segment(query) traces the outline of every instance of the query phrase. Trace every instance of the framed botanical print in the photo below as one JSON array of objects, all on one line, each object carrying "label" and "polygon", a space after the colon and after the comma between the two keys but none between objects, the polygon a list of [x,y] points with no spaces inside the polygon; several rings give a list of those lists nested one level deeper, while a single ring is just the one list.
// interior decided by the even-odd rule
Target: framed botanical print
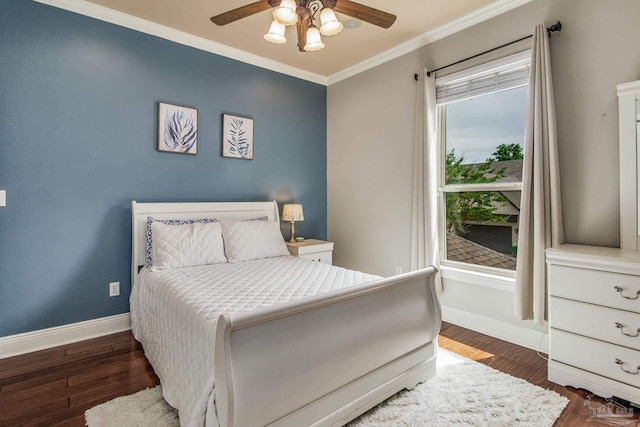
[{"label": "framed botanical print", "polygon": [[253,119],[233,115],[223,114],[222,156],[224,157],[253,160],[254,144],[253,137]]},{"label": "framed botanical print", "polygon": [[158,150],[164,152],[170,152],[197,155],[198,113],[197,109],[160,102],[158,105]]}]

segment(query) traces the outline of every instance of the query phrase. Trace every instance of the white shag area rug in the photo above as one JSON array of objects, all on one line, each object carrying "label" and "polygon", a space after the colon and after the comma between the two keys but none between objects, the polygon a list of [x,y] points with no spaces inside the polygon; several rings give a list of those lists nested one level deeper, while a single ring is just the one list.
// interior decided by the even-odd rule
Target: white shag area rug
[{"label": "white shag area rug", "polygon": [[[404,390],[348,424],[349,427],[430,426],[543,427],[551,427],[568,403],[568,399],[558,394],[447,351],[440,348],[438,355],[437,376],[409,391]],[[160,386],[130,395],[117,398],[87,410],[85,414],[87,427],[135,426],[140,427],[178,427],[179,423],[177,411],[170,407],[163,399]]]}]

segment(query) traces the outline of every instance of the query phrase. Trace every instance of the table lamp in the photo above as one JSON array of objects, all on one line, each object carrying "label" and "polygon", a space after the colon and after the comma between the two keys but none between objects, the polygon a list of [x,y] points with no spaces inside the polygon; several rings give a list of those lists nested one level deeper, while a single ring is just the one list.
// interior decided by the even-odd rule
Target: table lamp
[{"label": "table lamp", "polygon": [[302,206],[301,204],[286,204],[283,206],[282,221],[290,221],[290,227],[291,237],[289,241],[291,243],[295,243],[295,221],[304,221],[304,216]]}]

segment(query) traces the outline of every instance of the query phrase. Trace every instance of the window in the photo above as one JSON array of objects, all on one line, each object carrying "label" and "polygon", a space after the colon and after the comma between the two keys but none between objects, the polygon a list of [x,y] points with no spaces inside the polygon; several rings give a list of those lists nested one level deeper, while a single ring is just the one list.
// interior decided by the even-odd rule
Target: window
[{"label": "window", "polygon": [[527,89],[530,51],[437,79],[436,88],[441,156],[441,218],[440,222],[442,259],[458,266],[482,270],[498,269],[515,271],[516,265],[518,222],[522,184],[523,146],[525,130]]}]

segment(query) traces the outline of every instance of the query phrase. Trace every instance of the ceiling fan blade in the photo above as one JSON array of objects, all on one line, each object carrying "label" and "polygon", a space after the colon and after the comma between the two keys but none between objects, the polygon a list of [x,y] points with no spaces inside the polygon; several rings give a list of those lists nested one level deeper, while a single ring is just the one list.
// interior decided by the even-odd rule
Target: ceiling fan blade
[{"label": "ceiling fan blade", "polygon": [[212,22],[220,26],[222,26],[263,11],[270,9],[272,6],[268,0],[261,0],[229,11],[210,18]]},{"label": "ceiling fan blade", "polygon": [[348,0],[337,0],[333,9],[336,12],[342,13],[357,19],[385,28],[389,28],[396,20],[396,16],[383,11]]}]

